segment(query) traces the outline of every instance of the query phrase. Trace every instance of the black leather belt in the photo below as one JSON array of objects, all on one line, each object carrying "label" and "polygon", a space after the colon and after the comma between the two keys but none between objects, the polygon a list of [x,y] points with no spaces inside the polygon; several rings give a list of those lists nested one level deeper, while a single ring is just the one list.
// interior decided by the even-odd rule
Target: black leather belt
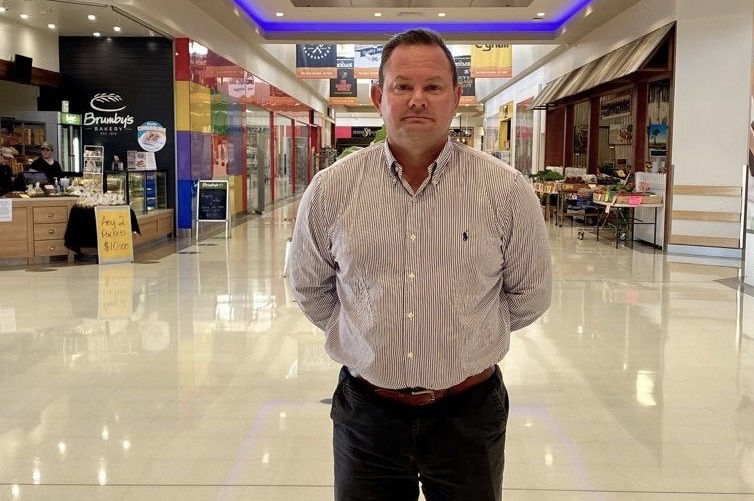
[{"label": "black leather belt", "polygon": [[449,388],[434,390],[421,388],[389,389],[376,386],[360,377],[356,377],[356,379],[372,390],[376,395],[405,405],[414,406],[421,406],[431,404],[450,396],[458,395],[488,380],[495,373],[495,367],[493,366],[476,375],[471,376],[459,383]]}]

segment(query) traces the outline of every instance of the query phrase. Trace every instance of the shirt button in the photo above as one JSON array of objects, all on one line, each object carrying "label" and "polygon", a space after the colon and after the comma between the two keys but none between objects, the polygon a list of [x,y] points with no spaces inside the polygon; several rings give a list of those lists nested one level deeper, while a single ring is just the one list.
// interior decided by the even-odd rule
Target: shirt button
[{"label": "shirt button", "polygon": [[414,205],[417,201],[416,197],[412,197],[411,199],[411,203],[414,203]]},{"label": "shirt button", "polygon": [[414,273],[410,273],[408,276],[410,280],[414,280],[415,279],[415,275]]},{"label": "shirt button", "polygon": [[413,319],[414,318],[414,314],[411,312],[410,311],[407,315],[407,316],[409,319]]},{"label": "shirt button", "polygon": [[413,359],[414,357],[414,356],[413,352],[409,352],[407,355],[407,356],[409,359]]},{"label": "shirt button", "polygon": [[417,237],[415,236],[417,235],[412,234],[410,237],[411,240],[414,241],[415,241]]}]

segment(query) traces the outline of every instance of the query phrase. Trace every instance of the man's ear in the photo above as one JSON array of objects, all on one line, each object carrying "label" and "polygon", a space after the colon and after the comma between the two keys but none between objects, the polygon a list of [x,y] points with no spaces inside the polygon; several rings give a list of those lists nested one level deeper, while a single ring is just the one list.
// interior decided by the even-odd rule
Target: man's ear
[{"label": "man's ear", "polygon": [[370,98],[372,103],[380,114],[381,102],[383,91],[382,87],[378,84],[372,84],[370,88]]}]

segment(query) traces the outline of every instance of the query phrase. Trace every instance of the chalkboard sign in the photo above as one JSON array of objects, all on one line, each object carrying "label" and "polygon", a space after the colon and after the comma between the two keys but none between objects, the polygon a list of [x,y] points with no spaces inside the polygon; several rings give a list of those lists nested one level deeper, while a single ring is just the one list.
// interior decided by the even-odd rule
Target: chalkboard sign
[{"label": "chalkboard sign", "polygon": [[95,206],[95,214],[97,237],[98,263],[133,262],[133,232],[132,234],[130,207],[126,205],[122,206]]},{"label": "chalkboard sign", "polygon": [[201,222],[206,221],[216,221],[220,222],[228,220],[228,180],[198,180],[197,203],[197,221]]}]

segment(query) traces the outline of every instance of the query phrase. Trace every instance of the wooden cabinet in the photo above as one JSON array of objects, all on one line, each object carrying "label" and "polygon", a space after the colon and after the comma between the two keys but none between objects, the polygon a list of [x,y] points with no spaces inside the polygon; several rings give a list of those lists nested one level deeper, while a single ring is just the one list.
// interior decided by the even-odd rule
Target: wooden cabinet
[{"label": "wooden cabinet", "polygon": [[171,236],[174,231],[174,211],[171,209],[157,209],[145,214],[137,215],[141,234],[134,234],[134,248],[162,237]]},{"label": "wooden cabinet", "polygon": [[12,221],[0,222],[0,258],[26,258],[29,254],[29,220],[27,207],[16,204],[12,206]]},{"label": "wooden cabinet", "polygon": [[12,220],[7,222],[0,222],[0,258],[26,258],[29,262],[37,257],[66,256],[69,252],[63,241],[70,209],[75,203],[77,199],[70,197],[58,198],[10,199],[12,206]]},{"label": "wooden cabinet", "polygon": [[47,257],[68,254],[68,250],[65,246],[64,242],[64,238],[70,206],[66,205],[50,205],[52,206],[36,207],[32,207],[33,222],[34,257]]}]

